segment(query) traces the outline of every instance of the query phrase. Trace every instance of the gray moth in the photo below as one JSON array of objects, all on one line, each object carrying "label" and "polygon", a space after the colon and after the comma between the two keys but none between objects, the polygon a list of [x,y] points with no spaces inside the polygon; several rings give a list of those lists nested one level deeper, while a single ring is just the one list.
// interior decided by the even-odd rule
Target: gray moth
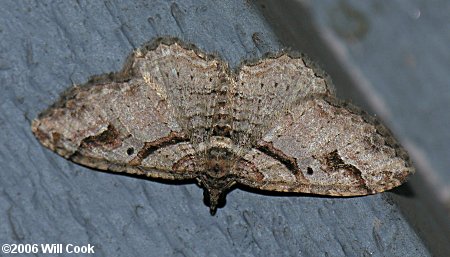
[{"label": "gray moth", "polygon": [[333,87],[328,77],[303,56],[281,53],[255,61],[244,63],[235,69],[230,69],[227,63],[177,39],[171,38],[160,38],[133,52],[120,72],[95,77],[86,84],[72,87],[53,105],[32,122],[32,131],[42,144],[62,156],[76,163],[92,168],[169,180],[196,180],[203,190],[212,215],[228,191],[235,185],[270,191],[306,193],[335,196],[355,196],[379,193],[401,185],[413,171],[406,153],[383,125],[356,107],[335,97]]}]

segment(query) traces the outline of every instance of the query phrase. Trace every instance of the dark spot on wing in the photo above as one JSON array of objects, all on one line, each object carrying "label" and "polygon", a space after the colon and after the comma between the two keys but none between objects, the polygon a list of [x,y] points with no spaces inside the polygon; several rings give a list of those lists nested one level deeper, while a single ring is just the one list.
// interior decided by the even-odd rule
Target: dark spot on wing
[{"label": "dark spot on wing", "polygon": [[111,124],[110,123],[105,131],[104,131],[100,134],[92,136],[90,136],[82,140],[81,145],[82,146],[88,148],[96,147],[115,148],[119,147],[121,145],[121,141],[119,138],[120,134],[118,130]]}]

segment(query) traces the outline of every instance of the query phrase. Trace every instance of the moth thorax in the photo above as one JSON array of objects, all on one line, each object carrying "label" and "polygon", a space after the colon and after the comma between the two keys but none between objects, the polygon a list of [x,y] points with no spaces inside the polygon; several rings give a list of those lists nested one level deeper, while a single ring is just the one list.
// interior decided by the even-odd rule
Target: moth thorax
[{"label": "moth thorax", "polygon": [[230,138],[226,137],[218,136],[213,136],[211,140],[206,152],[207,154],[205,162],[205,168],[208,175],[212,177],[217,178],[225,176],[230,173],[231,170],[236,159],[235,153],[233,151],[233,146]]}]

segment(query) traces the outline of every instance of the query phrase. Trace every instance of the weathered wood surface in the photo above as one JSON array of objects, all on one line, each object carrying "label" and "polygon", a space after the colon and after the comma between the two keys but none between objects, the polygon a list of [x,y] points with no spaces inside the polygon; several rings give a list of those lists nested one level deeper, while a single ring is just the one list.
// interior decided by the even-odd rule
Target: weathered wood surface
[{"label": "weathered wood surface", "polygon": [[200,200],[203,191],[195,185],[172,185],[92,171],[67,161],[41,146],[30,132],[30,121],[41,111],[56,100],[62,92],[73,84],[85,83],[91,75],[118,70],[131,50],[155,37],[165,35],[175,36],[194,43],[206,51],[215,52],[235,66],[244,59],[257,58],[266,52],[279,50],[280,43],[268,24],[253,5],[246,1],[203,1],[57,1],[47,4],[30,1],[1,1],[0,6],[0,129],[0,243],[70,243],[95,245],[96,256],[326,256],[430,256],[422,241],[401,214],[399,208],[391,199],[390,193],[358,198],[326,198],[309,196],[279,197],[234,190],[227,198],[228,202],[213,218]]}]

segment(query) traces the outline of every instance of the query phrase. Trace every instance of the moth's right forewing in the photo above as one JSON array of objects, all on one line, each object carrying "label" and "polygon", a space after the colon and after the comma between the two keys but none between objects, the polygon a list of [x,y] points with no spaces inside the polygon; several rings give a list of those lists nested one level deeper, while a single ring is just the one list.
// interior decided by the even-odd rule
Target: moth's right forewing
[{"label": "moth's right forewing", "polygon": [[[402,184],[413,170],[404,152],[387,131],[380,125],[367,118],[354,107],[348,107],[331,96],[319,96],[301,102],[278,122],[276,127],[264,137],[260,143],[262,152],[266,154],[266,159],[275,159],[284,164],[284,169],[277,168],[273,165],[261,165],[265,163],[259,161],[255,169],[259,174],[259,181],[252,178],[248,180],[244,178],[241,182],[250,186],[268,190],[312,193],[327,195],[347,196],[371,194],[387,190]],[[258,158],[262,158],[260,152]]]}]

